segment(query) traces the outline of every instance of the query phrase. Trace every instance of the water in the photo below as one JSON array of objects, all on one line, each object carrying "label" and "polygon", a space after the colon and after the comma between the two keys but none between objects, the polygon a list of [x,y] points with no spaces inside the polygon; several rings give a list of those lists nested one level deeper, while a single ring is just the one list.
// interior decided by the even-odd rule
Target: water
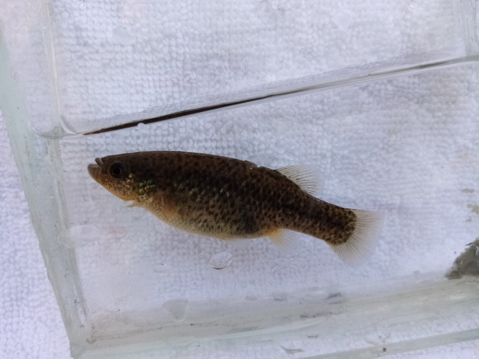
[{"label": "water", "polygon": [[100,228],[96,226],[90,225],[78,226],[73,226],[64,231],[62,236],[65,241],[65,245],[70,248],[72,248],[77,245],[84,243],[88,241],[92,241],[100,236]]},{"label": "water", "polygon": [[281,346],[281,349],[283,349],[285,353],[289,355],[293,355],[299,353],[303,353],[304,351],[304,350],[299,348],[295,348],[294,343],[292,346],[291,344],[286,347],[287,346]]},{"label": "water", "polygon": [[[279,101],[184,118],[96,135],[59,139],[60,166],[53,152],[42,162],[52,177],[61,182],[68,225],[61,238],[72,238],[66,245],[74,250],[83,295],[88,306],[87,320],[95,326],[97,338],[140,333],[163,333],[175,337],[186,330],[194,336],[216,335],[214,323],[219,323],[228,330],[246,332],[245,328],[310,323],[320,324],[351,310],[358,316],[355,297],[346,289],[353,285],[381,284],[368,293],[384,293],[389,282],[405,277],[418,285],[427,285],[426,275],[435,273],[436,278],[442,278],[464,246],[476,238],[479,224],[468,206],[477,202],[477,172],[469,165],[478,156],[473,145],[477,140],[474,131],[469,130],[474,120],[472,115],[452,124],[451,113],[442,110],[441,103],[459,91],[458,103],[467,103],[470,89],[475,89],[479,79],[460,69],[453,69],[443,73],[446,78],[455,78],[454,87],[445,79],[443,86],[437,86],[437,76],[429,74],[337,89]],[[190,234],[168,226],[142,208],[131,208],[89,178],[86,168],[95,158],[111,154],[148,150],[179,150],[224,155],[247,160],[253,159],[260,165],[276,168],[288,165],[305,164],[314,167],[324,185],[318,197],[343,206],[383,211],[386,218],[377,249],[363,266],[352,268],[342,263],[323,241],[300,235],[295,250],[284,253],[276,248],[268,238],[244,240],[239,244]],[[344,326],[338,326],[325,336],[323,329],[305,331],[301,336],[312,341],[309,345],[287,346],[281,339],[273,350],[292,357],[304,353],[291,351],[317,352],[319,337],[325,352],[334,350],[327,340],[344,336]],[[355,343],[374,345],[390,344],[390,340],[374,329],[357,337]],[[311,300],[312,288],[320,288],[323,292]],[[432,125],[442,130],[430,131]],[[226,125],[229,131],[219,132]],[[444,198],[452,199],[446,206]],[[400,111],[386,110],[400,107]]]},{"label": "water", "polygon": [[169,267],[167,264],[161,263],[156,263],[158,264],[154,264],[153,267],[154,272],[158,273],[159,274],[164,275],[169,271]]},{"label": "water", "polygon": [[232,263],[233,259],[233,255],[227,251],[223,251],[212,256],[209,262],[212,268],[219,270],[223,269],[227,267]]},{"label": "water", "polygon": [[388,340],[391,335],[391,333],[388,328],[384,327],[378,327],[374,332],[369,334],[365,337],[365,341],[368,343],[372,345],[381,345],[386,344]]},{"label": "water", "polygon": [[121,26],[117,26],[113,31],[112,36],[112,41],[119,44],[124,45],[130,45],[135,44],[136,40],[135,36],[130,33],[125,27]]},{"label": "water", "polygon": [[177,300],[172,300],[167,302],[163,304],[163,308],[167,311],[173,321],[180,323],[184,321],[186,319],[189,302],[188,300],[182,299],[175,299]]},{"label": "water", "polygon": [[332,19],[332,20],[341,30],[346,31],[347,31],[351,24],[354,20],[352,15],[346,12],[338,12]]},{"label": "water", "polygon": [[285,278],[287,278],[292,274],[298,271],[300,267],[294,263],[286,261],[288,260],[283,260],[271,267],[271,273],[274,278],[280,281],[285,280]]},{"label": "water", "polygon": [[[316,93],[269,103],[205,114],[96,135],[62,139],[58,142],[62,162],[60,168],[52,155],[45,158],[46,167],[61,181],[69,224],[77,263],[82,279],[83,292],[92,315],[87,319],[99,328],[113,328],[126,332],[133,331],[126,323],[135,322],[138,316],[148,318],[140,327],[146,331],[155,329],[165,320],[181,320],[183,310],[159,311],[171,298],[185,298],[195,321],[203,323],[211,318],[210,307],[220,308],[217,313],[266,301],[302,308],[306,300],[296,298],[294,294],[314,288],[330,288],[320,298],[330,306],[339,306],[352,300],[342,288],[359,283],[384,283],[405,276],[422,285],[425,279],[415,277],[415,273],[436,273],[441,278],[466,244],[476,238],[479,221],[465,222],[471,215],[470,204],[476,203],[478,176],[469,163],[479,155],[472,150],[477,135],[469,129],[474,120],[472,115],[450,124],[451,113],[442,110],[441,103],[454,93],[458,102],[465,102],[479,79],[460,69],[452,69],[442,73],[445,78],[455,78],[454,86],[444,79],[444,86],[437,86],[438,77],[431,73]],[[313,166],[324,185],[319,198],[344,206],[382,211],[386,219],[375,251],[363,266],[352,268],[343,263],[323,241],[299,235],[296,250],[283,253],[267,238],[244,240],[238,248],[235,243],[193,235],[166,225],[142,208],[132,208],[100,186],[89,177],[86,168],[97,157],[118,153],[151,150],[178,150],[225,155],[247,160],[259,153],[271,153],[275,156],[256,157],[257,164],[274,168],[298,164]],[[309,320],[318,320],[326,316],[313,311],[297,314]],[[114,311],[122,307],[122,313],[106,322],[99,313]],[[342,296],[326,299],[330,294],[339,292]],[[217,132],[227,124],[227,133]],[[426,110],[425,114],[418,120],[417,113]],[[445,206],[444,198],[455,198]],[[430,131],[432,125],[443,130]],[[399,106],[401,110],[384,112]],[[436,88],[434,95],[428,88]]]}]

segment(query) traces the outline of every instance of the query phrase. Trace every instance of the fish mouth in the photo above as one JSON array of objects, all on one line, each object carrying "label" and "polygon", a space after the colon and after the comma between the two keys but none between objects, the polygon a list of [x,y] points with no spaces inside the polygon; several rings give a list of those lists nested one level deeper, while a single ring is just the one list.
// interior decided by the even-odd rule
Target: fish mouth
[{"label": "fish mouth", "polygon": [[101,174],[102,168],[100,165],[101,163],[101,159],[98,159],[98,158],[94,160],[99,164],[89,164],[88,167],[88,171],[90,175],[94,180],[98,182],[100,174]]}]

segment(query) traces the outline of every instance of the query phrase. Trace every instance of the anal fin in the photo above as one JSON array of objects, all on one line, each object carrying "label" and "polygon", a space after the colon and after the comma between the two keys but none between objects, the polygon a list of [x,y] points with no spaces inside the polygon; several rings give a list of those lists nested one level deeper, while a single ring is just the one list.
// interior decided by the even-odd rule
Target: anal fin
[{"label": "anal fin", "polygon": [[281,228],[278,228],[271,232],[267,234],[267,235],[273,243],[280,251],[285,252],[289,252],[295,250],[299,245],[298,236],[297,232]]}]

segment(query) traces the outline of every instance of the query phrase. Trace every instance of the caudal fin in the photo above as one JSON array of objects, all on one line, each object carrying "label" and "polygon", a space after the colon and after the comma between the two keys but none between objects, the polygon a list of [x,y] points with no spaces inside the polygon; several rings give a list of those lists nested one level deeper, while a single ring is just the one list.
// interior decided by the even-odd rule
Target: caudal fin
[{"label": "caudal fin", "polygon": [[328,243],[335,253],[345,262],[351,265],[358,265],[366,259],[373,253],[377,242],[377,238],[383,222],[383,215],[377,212],[373,212],[361,210],[352,210],[357,217],[356,224],[354,231],[347,241],[338,245]]}]

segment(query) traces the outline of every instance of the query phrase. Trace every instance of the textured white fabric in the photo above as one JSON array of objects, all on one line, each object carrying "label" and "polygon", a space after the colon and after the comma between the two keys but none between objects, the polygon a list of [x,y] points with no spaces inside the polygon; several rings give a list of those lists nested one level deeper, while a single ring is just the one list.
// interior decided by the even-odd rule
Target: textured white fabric
[{"label": "textured white fabric", "polygon": [[[178,111],[191,102],[209,100],[276,82],[315,75],[339,69],[389,60],[400,62],[404,57],[416,55],[415,61],[428,61],[428,53],[441,52],[445,55],[462,55],[465,47],[461,45],[465,24],[455,1],[447,0],[373,1],[338,0],[315,1],[263,0],[223,1],[198,0],[192,1],[153,0],[51,1],[48,7],[41,7],[39,2],[27,0],[14,1],[1,0],[7,38],[18,49],[13,54],[13,74],[29,86],[24,90],[29,100],[27,104],[33,126],[41,131],[51,129],[56,110],[67,129],[85,131],[104,126],[112,116],[135,113],[153,107],[175,106]],[[42,34],[36,27],[45,30],[45,39],[53,42],[55,54],[44,55],[45,49],[41,46]],[[56,88],[48,88],[51,56],[55,56]],[[60,95],[58,103],[50,107],[49,96]],[[21,46],[26,37],[27,45]]]},{"label": "textured white fabric", "polygon": [[[97,333],[153,327],[170,319],[164,309],[176,299],[207,301],[240,292],[251,298],[262,291],[283,297],[297,289],[406,276],[418,272],[444,272],[464,246],[478,235],[479,221],[476,211],[479,188],[477,106],[479,95],[478,65],[326,91],[302,97],[85,138],[69,139],[60,143],[65,196],[71,221],[69,231],[77,257],[89,318]],[[234,93],[255,86],[401,56],[453,47],[460,38],[449,0],[397,2],[353,1],[308,3],[279,0],[238,2],[231,7],[208,0],[200,2],[99,1],[52,1],[52,32],[57,68],[58,114],[67,128],[80,131],[104,127],[97,119],[220,94]],[[220,242],[185,234],[165,226],[140,209],[128,208],[89,178],[85,166],[98,156],[141,150],[187,150],[237,157],[272,167],[300,164],[313,165],[323,176],[325,185],[322,198],[344,206],[382,210],[387,216],[378,249],[366,267],[355,270],[345,267],[322,242],[307,237],[293,255],[280,256],[267,240],[256,240],[251,246],[234,248]],[[0,240],[1,301],[0,306],[0,348],[6,358],[68,358],[68,343],[32,230],[3,126],[0,124]],[[53,116],[47,88],[37,85],[42,67],[43,46],[12,51],[12,75],[27,84],[25,93],[33,127],[47,131]],[[476,342],[419,352],[417,356],[473,358],[478,347]],[[220,272],[208,265],[212,255],[227,250],[233,254],[232,264]],[[19,30],[31,25],[14,2],[5,2],[6,13],[20,16]],[[21,31],[16,32],[7,26],[8,39],[21,42]],[[190,305],[190,314],[204,315]],[[29,55],[38,60],[32,67]]]},{"label": "textured white fabric", "polygon": [[58,306],[53,293],[39,248],[38,241],[32,229],[27,205],[20,183],[20,179],[11,151],[4,122],[0,112],[0,297],[0,357],[4,359],[65,359],[70,358],[68,341]]}]

